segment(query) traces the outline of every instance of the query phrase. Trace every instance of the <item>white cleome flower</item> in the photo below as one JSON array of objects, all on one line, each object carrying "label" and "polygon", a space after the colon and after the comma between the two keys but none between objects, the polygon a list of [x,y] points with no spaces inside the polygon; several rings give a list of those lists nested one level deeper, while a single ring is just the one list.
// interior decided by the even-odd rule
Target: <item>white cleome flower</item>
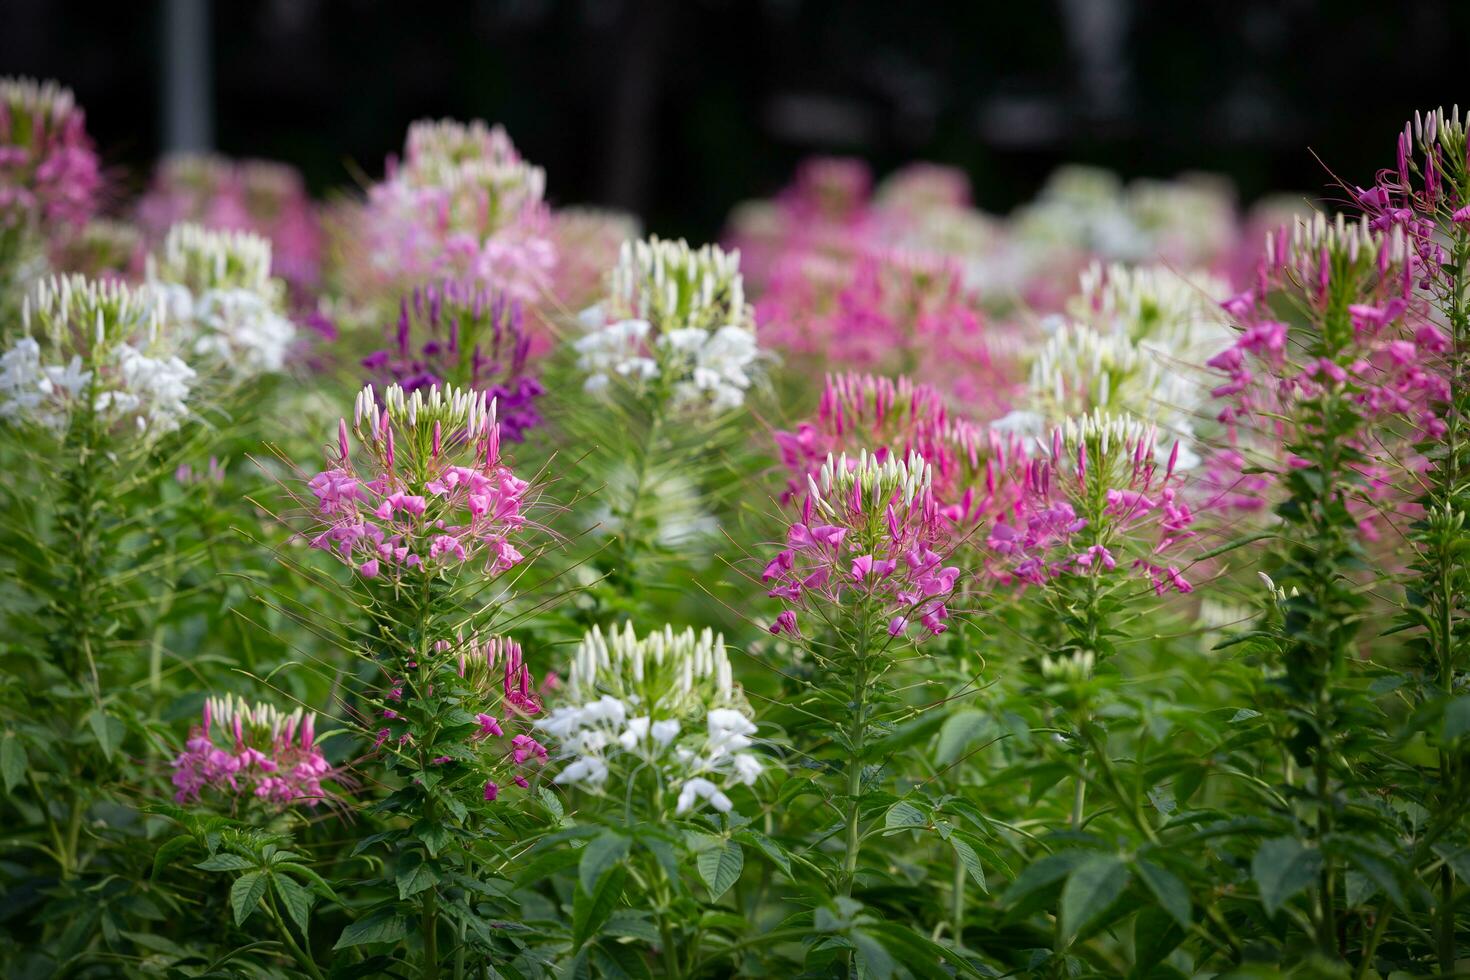
[{"label": "white cleome flower", "polygon": [[192,351],[238,375],[246,377],[282,371],[297,328],[285,314],[285,284],[271,275],[271,242],[250,232],[214,231],[190,223],[171,227],[161,253],[148,258],[148,283],[159,294],[169,322],[184,335],[193,338]]},{"label": "white cleome flower", "polygon": [[756,730],[749,706],[734,685],[723,639],[710,631],[675,633],[671,627],[639,638],[629,625],[605,635],[595,627],[579,646],[564,690],[569,703],[556,707],[537,725],[557,741],[564,764],[554,781],[596,792],[622,792],[616,784],[634,771],[653,767],[666,788],[680,787],[674,812],[682,814],[704,803],[724,813],[733,805],[723,788],[754,783],[764,767],[753,749]]},{"label": "white cleome flower", "polygon": [[624,243],[604,301],[582,312],[578,318],[586,334],[573,342],[578,368],[586,373],[584,388],[591,392],[604,391],[615,377],[640,385],[657,378],[666,379],[674,407],[724,412],[741,406],[753,381],[753,370],[761,356],[754,330],[754,313],[745,302],[738,252],[727,253],[713,245],[694,250],[683,241],[669,242],[656,239]]},{"label": "white cleome flower", "polygon": [[23,305],[22,320],[26,334],[0,356],[0,418],[16,426],[35,425],[62,436],[78,415],[89,415],[101,430],[115,435],[167,433],[178,429],[187,416],[195,372],[175,354],[165,330],[161,295],[152,289],[134,289],[117,282],[96,282],[77,275],[43,281]]}]

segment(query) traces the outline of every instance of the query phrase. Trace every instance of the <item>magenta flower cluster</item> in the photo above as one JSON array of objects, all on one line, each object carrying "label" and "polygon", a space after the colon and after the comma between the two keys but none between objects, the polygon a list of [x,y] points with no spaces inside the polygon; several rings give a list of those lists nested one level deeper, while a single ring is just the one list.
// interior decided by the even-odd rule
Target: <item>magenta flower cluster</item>
[{"label": "magenta flower cluster", "polygon": [[481,393],[434,387],[409,393],[392,385],[380,404],[370,385],[358,397],[354,429],[364,452],[351,456],[345,419],[339,423],[338,452],[331,465],[308,482],[326,526],[313,537],[311,545],[334,554],[368,580],[383,575],[396,580],[407,574],[435,574],[443,569],[483,560],[485,574],[496,575],[518,564],[524,558],[511,539],[527,523],[523,510],[528,487],[500,458],[500,433],[493,404]]},{"label": "magenta flower cluster", "polygon": [[40,83],[30,79],[0,79],[0,225],[37,220],[78,226],[93,215],[101,179],[99,161],[86,130],[83,110],[76,105],[71,91],[52,82]]},{"label": "magenta flower cluster", "polygon": [[945,565],[938,549],[945,546],[947,528],[929,486],[929,466],[916,453],[901,462],[891,457],[882,460],[864,453],[859,458],[830,457],[818,476],[809,480],[799,519],[788,526],[784,548],[765,566],[761,576],[770,596],[788,605],[769,629],[773,634],[798,634],[797,611],[854,603],[885,624],[889,634],[897,637],[916,625],[924,634],[942,634],[948,614],[946,603],[958,579],[959,568]]},{"label": "magenta flower cluster", "polygon": [[1182,492],[1182,481],[1176,474],[1179,447],[1176,442],[1164,466],[1158,464],[1156,429],[1136,421],[1095,415],[1053,430],[1050,452],[1018,461],[1021,496],[1013,517],[993,523],[985,541],[991,553],[987,570],[1000,581],[1039,586],[1066,575],[1111,572],[1122,566],[1144,576],[1157,594],[1193,592],[1193,587],[1170,557],[1181,543],[1194,537],[1195,515]]},{"label": "magenta flower cluster", "polygon": [[203,708],[202,724],[193,728],[182,752],[172,762],[176,802],[196,802],[206,790],[239,798],[255,798],[277,808],[295,804],[314,806],[328,796],[322,783],[333,771],[315,740],[315,715],[299,710],[285,714],[266,704],[251,704],[240,699],[210,697]]},{"label": "magenta flower cluster", "polygon": [[272,274],[281,278],[297,290],[313,289],[319,282],[323,240],[322,228],[300,172],[285,164],[260,160],[236,160],[215,156],[185,154],[167,158],[156,168],[150,188],[137,205],[137,221],[151,240],[160,243],[173,225],[188,222],[219,230],[242,230],[257,233],[272,243]]},{"label": "magenta flower cluster", "polygon": [[362,363],[377,384],[398,384],[407,392],[447,383],[483,392],[496,403],[502,437],[513,442],[523,442],[526,432],[543,421],[535,403],[546,390],[528,367],[532,339],[524,325],[521,304],[480,284],[450,280],[414,289],[400,301],[399,315],[392,332],[392,347],[371,353]]}]

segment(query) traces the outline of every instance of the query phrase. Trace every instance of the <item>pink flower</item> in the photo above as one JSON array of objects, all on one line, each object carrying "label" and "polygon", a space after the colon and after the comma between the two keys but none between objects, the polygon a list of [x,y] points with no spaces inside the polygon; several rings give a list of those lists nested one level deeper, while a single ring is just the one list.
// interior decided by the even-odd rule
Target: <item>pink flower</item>
[{"label": "pink flower", "polygon": [[497,799],[499,792],[499,786],[493,781],[486,781],[483,792],[483,797],[486,802],[493,802]]},{"label": "pink flower", "polygon": [[787,634],[794,637],[799,637],[800,633],[797,626],[796,614],[792,611],[788,610],[779,613],[774,623],[768,629],[774,635]]}]

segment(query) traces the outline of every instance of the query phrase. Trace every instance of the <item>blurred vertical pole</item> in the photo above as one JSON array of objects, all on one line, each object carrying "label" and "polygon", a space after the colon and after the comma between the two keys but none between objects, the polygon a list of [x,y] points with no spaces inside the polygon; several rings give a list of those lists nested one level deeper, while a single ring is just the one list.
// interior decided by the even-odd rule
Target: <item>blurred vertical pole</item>
[{"label": "blurred vertical pole", "polygon": [[164,150],[169,153],[208,151],[213,148],[213,96],[210,33],[211,0],[165,0],[163,29],[165,66],[163,74]]}]

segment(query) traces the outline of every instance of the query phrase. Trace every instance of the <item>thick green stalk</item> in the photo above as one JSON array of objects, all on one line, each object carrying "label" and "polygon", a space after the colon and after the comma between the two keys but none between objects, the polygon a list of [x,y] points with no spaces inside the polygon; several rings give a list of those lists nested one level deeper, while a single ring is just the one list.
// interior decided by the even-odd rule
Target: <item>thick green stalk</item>
[{"label": "thick green stalk", "polygon": [[868,624],[865,617],[861,624],[853,682],[852,717],[848,731],[849,752],[846,785],[848,800],[844,861],[840,881],[840,893],[850,898],[856,873],[861,845],[860,825],[862,784],[867,718],[868,672]]}]

